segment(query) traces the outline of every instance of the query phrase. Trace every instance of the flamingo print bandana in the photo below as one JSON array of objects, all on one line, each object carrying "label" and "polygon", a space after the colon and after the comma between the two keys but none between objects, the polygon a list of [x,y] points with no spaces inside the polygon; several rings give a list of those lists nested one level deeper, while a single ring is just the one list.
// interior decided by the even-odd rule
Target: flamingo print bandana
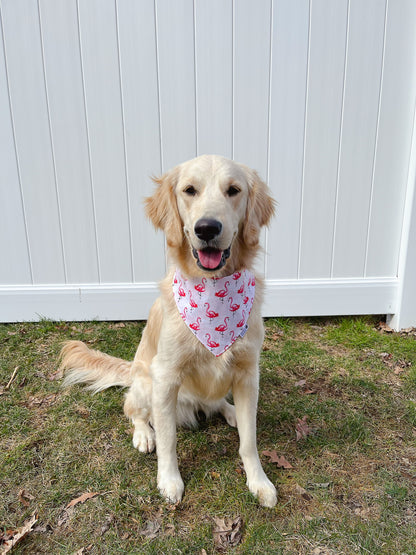
[{"label": "flamingo print bandana", "polygon": [[255,292],[255,276],[249,270],[243,270],[223,278],[184,278],[177,269],[173,279],[173,290],[175,301],[182,318],[188,327],[208,350],[217,357],[224,353],[238,338],[244,336],[248,328],[247,321],[252,308]]}]

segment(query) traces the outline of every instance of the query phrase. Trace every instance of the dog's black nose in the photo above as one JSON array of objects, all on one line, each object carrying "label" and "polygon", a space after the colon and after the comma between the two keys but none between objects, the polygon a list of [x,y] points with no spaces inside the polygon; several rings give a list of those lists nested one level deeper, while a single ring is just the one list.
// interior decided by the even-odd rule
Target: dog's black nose
[{"label": "dog's black nose", "polygon": [[196,222],[194,229],[195,233],[199,239],[207,242],[213,239],[219,235],[222,230],[222,225],[219,221],[212,219],[202,218]]}]

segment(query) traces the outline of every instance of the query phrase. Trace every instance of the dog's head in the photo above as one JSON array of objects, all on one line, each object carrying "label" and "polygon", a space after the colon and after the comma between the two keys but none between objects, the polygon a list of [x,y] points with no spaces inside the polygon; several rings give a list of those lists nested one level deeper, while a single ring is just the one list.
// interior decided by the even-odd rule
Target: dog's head
[{"label": "dog's head", "polygon": [[258,249],[261,226],[267,225],[274,212],[274,202],[270,195],[267,187],[254,170],[222,157],[205,155],[181,164],[154,181],[158,186],[153,196],[146,199],[147,214],[155,226],[165,232],[168,247],[175,261],[185,272],[194,274],[202,272],[206,274],[221,275],[238,270],[244,267],[249,268]]}]

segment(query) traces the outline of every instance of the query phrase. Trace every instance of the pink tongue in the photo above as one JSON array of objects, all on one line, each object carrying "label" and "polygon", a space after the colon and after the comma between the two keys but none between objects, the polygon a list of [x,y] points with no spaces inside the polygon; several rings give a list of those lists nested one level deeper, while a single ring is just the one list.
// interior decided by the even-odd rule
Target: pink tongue
[{"label": "pink tongue", "polygon": [[205,268],[210,269],[214,269],[218,267],[221,261],[222,257],[222,251],[218,250],[205,250],[207,251],[199,250],[198,255],[200,262]]}]

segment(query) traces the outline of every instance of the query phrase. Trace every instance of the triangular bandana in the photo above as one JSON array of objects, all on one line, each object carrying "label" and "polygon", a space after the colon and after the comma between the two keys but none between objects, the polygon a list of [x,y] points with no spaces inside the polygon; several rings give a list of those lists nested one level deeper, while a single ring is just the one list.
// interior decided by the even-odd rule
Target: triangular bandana
[{"label": "triangular bandana", "polygon": [[243,270],[223,278],[184,278],[177,269],[173,281],[173,292],[176,304],[183,320],[198,339],[211,353],[218,357],[222,354],[240,337],[244,336],[248,328],[247,321],[252,308],[255,292],[255,276],[249,270]]}]

